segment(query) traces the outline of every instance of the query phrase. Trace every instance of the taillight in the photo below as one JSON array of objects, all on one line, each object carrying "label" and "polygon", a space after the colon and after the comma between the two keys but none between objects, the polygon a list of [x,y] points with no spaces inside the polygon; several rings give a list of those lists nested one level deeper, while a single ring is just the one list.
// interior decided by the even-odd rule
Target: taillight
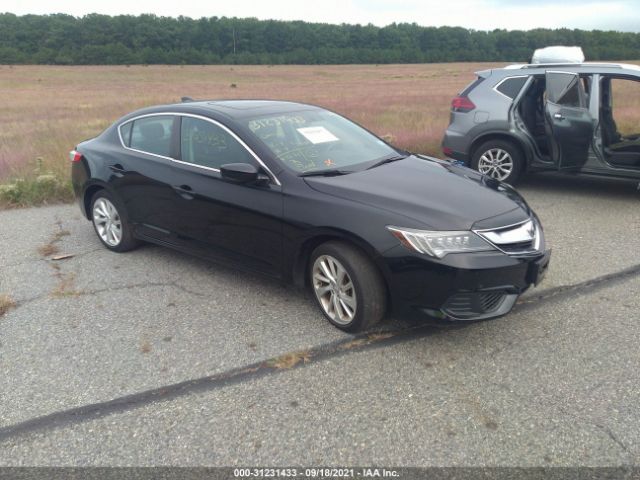
[{"label": "taillight", "polygon": [[475,104],[466,96],[456,96],[451,103],[451,107],[453,111],[458,112],[463,112],[463,113],[471,111],[476,108]]},{"label": "taillight", "polygon": [[69,152],[69,157],[71,162],[79,162],[82,158],[82,154],[79,152],[75,150],[73,150]]},{"label": "taillight", "polygon": [[448,147],[444,147],[443,146],[442,151],[445,156],[449,156],[453,155],[453,149],[452,149]]}]

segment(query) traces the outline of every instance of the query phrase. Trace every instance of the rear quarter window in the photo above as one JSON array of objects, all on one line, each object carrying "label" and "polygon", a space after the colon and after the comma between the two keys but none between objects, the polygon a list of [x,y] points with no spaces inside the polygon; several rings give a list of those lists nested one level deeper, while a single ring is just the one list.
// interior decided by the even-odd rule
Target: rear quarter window
[{"label": "rear quarter window", "polygon": [[507,78],[497,85],[496,90],[509,98],[514,99],[518,94],[524,85],[528,77],[513,77],[511,78]]}]

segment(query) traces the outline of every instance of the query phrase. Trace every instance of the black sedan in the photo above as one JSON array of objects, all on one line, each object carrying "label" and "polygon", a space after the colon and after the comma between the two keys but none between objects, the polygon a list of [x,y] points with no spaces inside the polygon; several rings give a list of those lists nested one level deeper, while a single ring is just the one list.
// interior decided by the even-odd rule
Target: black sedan
[{"label": "black sedan", "polygon": [[366,329],[380,320],[388,310],[456,320],[476,320],[500,316],[510,311],[520,294],[541,279],[549,260],[540,222],[519,194],[507,185],[463,167],[398,150],[344,117],[315,106],[279,101],[234,100],[189,102],[148,108],[124,116],[96,138],[80,143],[71,153],[73,186],[81,208],[105,247],[118,253],[131,250],[144,240],[309,287],[326,318],[339,328],[353,332]]}]

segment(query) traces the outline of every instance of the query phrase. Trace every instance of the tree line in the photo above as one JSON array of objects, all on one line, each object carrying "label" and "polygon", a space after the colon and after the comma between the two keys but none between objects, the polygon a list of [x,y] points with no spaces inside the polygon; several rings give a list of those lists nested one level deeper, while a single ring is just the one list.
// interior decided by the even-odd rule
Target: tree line
[{"label": "tree line", "polygon": [[420,63],[470,61],[528,61],[534,49],[551,45],[581,45],[588,60],[640,59],[640,33],[569,29],[537,29],[526,31],[508,30],[479,31],[456,27],[426,27],[411,23],[391,24],[387,26],[311,23],[300,21],[282,21],[219,17],[194,19],[186,17],[161,17],[149,14],[136,16],[127,15],[113,16],[94,14],[79,17],[63,14],[17,16],[6,12],[0,15],[0,64],[51,64],[74,65],[103,64],[299,64]]}]

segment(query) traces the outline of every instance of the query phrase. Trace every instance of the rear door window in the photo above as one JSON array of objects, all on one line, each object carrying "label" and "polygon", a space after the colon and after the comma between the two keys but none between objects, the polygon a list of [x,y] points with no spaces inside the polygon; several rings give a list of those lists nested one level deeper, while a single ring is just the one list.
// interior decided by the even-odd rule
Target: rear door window
[{"label": "rear door window", "polygon": [[586,106],[584,87],[577,74],[566,72],[547,72],[546,77],[546,93],[548,101],[562,106],[582,108]]},{"label": "rear door window", "polygon": [[167,157],[171,157],[171,141],[173,130],[174,116],[168,115],[164,116],[158,115],[138,119],[132,122],[129,146],[130,148],[157,155]]}]

